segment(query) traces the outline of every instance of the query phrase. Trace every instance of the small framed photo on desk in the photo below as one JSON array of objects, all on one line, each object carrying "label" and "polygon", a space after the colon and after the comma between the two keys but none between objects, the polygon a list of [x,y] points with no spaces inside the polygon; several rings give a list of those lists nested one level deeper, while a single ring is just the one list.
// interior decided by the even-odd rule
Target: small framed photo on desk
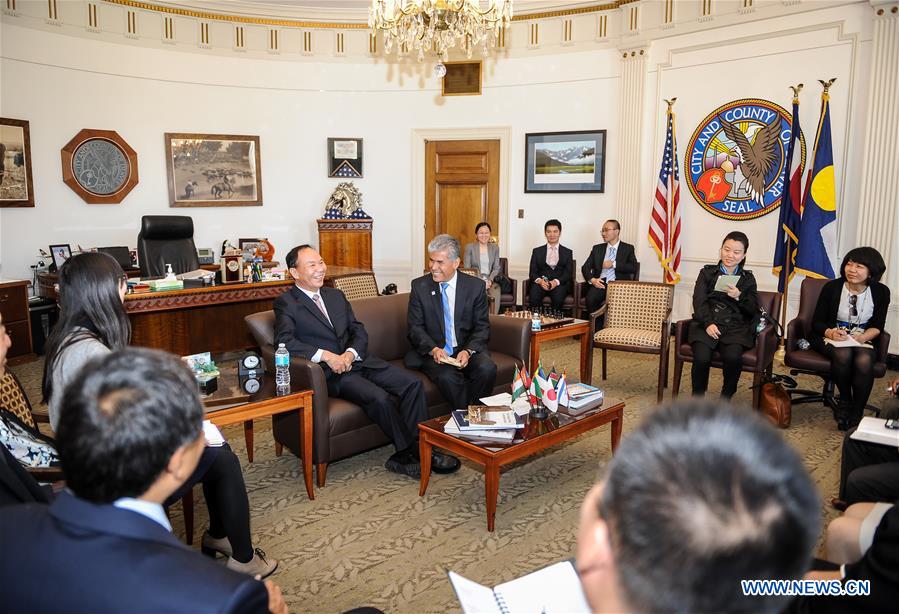
[{"label": "small framed photo on desk", "polygon": [[49,247],[53,263],[58,271],[62,264],[72,256],[71,248],[69,244],[60,244],[56,245],[50,245]]}]

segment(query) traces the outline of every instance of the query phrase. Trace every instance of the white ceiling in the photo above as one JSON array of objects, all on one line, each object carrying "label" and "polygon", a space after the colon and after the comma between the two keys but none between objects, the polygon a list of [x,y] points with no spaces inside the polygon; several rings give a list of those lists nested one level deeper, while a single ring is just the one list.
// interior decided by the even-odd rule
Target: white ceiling
[{"label": "white ceiling", "polygon": [[[158,3],[187,9],[209,11],[228,14],[274,18],[319,20],[324,19],[352,21],[367,21],[371,0],[182,0]],[[601,4],[601,2],[533,0],[513,0],[513,10],[515,14],[572,8]]]}]

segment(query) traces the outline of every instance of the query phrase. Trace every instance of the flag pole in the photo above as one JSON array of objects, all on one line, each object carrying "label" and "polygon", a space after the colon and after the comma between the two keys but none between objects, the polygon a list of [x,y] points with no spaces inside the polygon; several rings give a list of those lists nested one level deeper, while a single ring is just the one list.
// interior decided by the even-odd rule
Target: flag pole
[{"label": "flag pole", "polygon": [[[786,249],[784,259],[784,290],[782,299],[780,319],[781,329],[783,333],[780,337],[778,349],[775,353],[775,359],[783,364],[785,358],[786,326],[789,290],[792,272],[791,270],[793,241],[790,234],[786,232]],[[799,105],[799,93],[803,88],[803,84],[801,83],[795,86],[789,86],[793,91],[793,105]]]}]

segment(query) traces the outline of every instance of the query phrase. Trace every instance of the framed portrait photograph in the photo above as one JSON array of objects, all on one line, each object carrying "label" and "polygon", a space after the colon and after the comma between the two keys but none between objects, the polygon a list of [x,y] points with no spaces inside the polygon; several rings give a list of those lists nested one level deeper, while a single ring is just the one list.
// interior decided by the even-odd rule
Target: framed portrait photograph
[{"label": "framed portrait photograph", "polygon": [[363,138],[327,138],[329,177],[346,178],[363,178]]},{"label": "framed portrait photograph", "polygon": [[28,121],[0,117],[0,207],[35,207],[34,198],[32,172],[32,158],[30,144],[30,133]]},{"label": "framed portrait photograph", "polygon": [[263,205],[259,136],[180,133],[165,133],[167,179],[171,207],[259,206]]},{"label": "framed portrait photograph", "polygon": [[526,147],[525,192],[551,192],[555,193],[604,192],[605,152],[606,130],[592,130],[590,131],[578,131],[526,134]]},{"label": "framed portrait photograph", "polygon": [[53,263],[57,271],[72,255],[70,244],[58,244],[56,245],[50,245],[49,247]]}]

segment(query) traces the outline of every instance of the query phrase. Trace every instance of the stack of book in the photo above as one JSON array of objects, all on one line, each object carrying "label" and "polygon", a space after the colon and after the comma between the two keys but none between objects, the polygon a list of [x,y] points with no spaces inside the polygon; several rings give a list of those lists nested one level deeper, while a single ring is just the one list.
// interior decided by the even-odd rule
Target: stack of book
[{"label": "stack of book", "polygon": [[524,427],[524,419],[509,408],[489,408],[485,406],[482,410],[481,421],[477,423],[468,419],[469,412],[465,410],[453,410],[451,419],[447,421],[444,427],[445,432],[453,435],[478,439],[486,439],[510,442],[514,440],[517,429]]},{"label": "stack of book", "polygon": [[176,279],[172,280],[168,279],[158,279],[156,280],[147,280],[146,282],[153,291],[159,291],[181,289],[184,287],[183,281]]},{"label": "stack of book", "polygon": [[602,389],[583,383],[574,383],[568,386],[568,393],[569,399],[568,408],[570,413],[579,413],[602,405],[604,395]]}]

